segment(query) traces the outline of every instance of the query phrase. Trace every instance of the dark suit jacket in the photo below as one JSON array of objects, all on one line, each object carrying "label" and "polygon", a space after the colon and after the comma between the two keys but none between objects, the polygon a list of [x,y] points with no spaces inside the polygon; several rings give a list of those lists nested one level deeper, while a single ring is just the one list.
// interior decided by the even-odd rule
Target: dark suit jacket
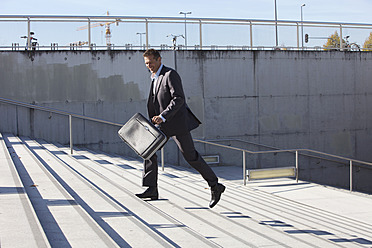
[{"label": "dark suit jacket", "polygon": [[184,134],[199,126],[201,123],[186,105],[185,97],[182,85],[182,82],[180,77],[176,71],[170,68],[163,66],[158,79],[156,91],[154,95],[151,87],[147,105],[148,111],[148,115],[150,119],[154,116],[161,115],[166,119],[166,122],[161,123],[160,128],[168,137],[176,135]]}]

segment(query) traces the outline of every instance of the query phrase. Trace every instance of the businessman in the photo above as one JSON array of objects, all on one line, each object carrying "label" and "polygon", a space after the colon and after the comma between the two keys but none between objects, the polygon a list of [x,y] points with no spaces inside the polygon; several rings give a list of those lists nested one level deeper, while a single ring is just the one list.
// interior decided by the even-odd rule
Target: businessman
[{"label": "businessman", "polygon": [[[206,163],[200,155],[195,149],[190,131],[199,126],[200,122],[187,106],[180,76],[176,71],[163,65],[161,59],[160,53],[154,49],[148,49],[143,55],[145,64],[151,73],[151,86],[147,104],[148,116],[154,124],[159,125],[161,130],[165,133],[167,137],[171,137],[175,142],[186,160],[191,166],[197,170],[206,181],[211,189],[211,200],[208,207],[213,208],[221,198],[221,194],[225,191],[225,185],[218,183],[218,179],[212,169]],[[157,183],[158,179],[158,172],[157,155],[155,154],[148,160],[144,161],[143,179],[142,184],[144,187],[148,187],[144,192],[135,195],[140,198],[148,198],[155,201],[159,196]]]}]

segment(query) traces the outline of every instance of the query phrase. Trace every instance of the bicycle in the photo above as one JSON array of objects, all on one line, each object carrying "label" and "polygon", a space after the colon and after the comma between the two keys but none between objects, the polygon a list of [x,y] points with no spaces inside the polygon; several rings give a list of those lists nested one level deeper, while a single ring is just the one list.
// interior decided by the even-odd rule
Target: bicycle
[{"label": "bicycle", "polygon": [[360,51],[360,46],[356,43],[355,42],[351,43],[350,43],[348,39],[349,39],[350,36],[343,37],[345,38],[345,48],[350,51]]},{"label": "bicycle", "polygon": [[349,40],[348,40],[350,36],[345,36],[343,40],[343,49],[340,49],[340,44],[339,40],[334,39],[329,37],[326,39],[329,39],[333,42],[332,47],[328,46],[328,48],[334,48],[332,49],[343,51],[341,50],[352,51],[359,51],[361,50],[360,46],[356,43],[355,42],[351,43],[350,44]]},{"label": "bicycle", "polygon": [[[33,37],[34,33],[35,32],[30,32],[30,42],[31,48],[32,50],[36,50],[37,44],[38,46],[37,39]],[[25,50],[28,50],[28,42],[26,42]],[[22,36],[19,38],[28,39],[28,36]],[[34,40],[36,41],[33,41]]]}]

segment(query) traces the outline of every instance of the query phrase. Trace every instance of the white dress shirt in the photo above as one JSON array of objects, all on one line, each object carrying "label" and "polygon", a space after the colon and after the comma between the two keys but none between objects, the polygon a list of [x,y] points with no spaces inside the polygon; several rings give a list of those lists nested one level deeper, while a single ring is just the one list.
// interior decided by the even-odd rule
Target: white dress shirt
[{"label": "white dress shirt", "polygon": [[[155,95],[157,86],[158,84],[158,79],[161,71],[163,67],[163,64],[161,64],[157,72],[156,73],[151,75],[151,79],[153,82],[153,86],[152,90],[154,95]],[[166,120],[161,114],[159,115],[162,119],[164,123]]]},{"label": "white dress shirt", "polygon": [[152,89],[155,96],[155,94],[156,90],[159,76],[161,71],[163,67],[163,64],[161,64],[158,70],[155,74],[151,74],[151,79],[153,82],[153,89]]}]

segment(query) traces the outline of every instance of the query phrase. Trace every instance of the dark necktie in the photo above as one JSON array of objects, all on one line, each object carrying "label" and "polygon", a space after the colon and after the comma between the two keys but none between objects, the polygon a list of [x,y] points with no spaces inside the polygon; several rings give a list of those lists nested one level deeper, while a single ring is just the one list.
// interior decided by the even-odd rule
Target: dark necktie
[{"label": "dark necktie", "polygon": [[152,81],[152,89],[153,95],[155,95],[157,86],[157,79],[154,78]]}]

